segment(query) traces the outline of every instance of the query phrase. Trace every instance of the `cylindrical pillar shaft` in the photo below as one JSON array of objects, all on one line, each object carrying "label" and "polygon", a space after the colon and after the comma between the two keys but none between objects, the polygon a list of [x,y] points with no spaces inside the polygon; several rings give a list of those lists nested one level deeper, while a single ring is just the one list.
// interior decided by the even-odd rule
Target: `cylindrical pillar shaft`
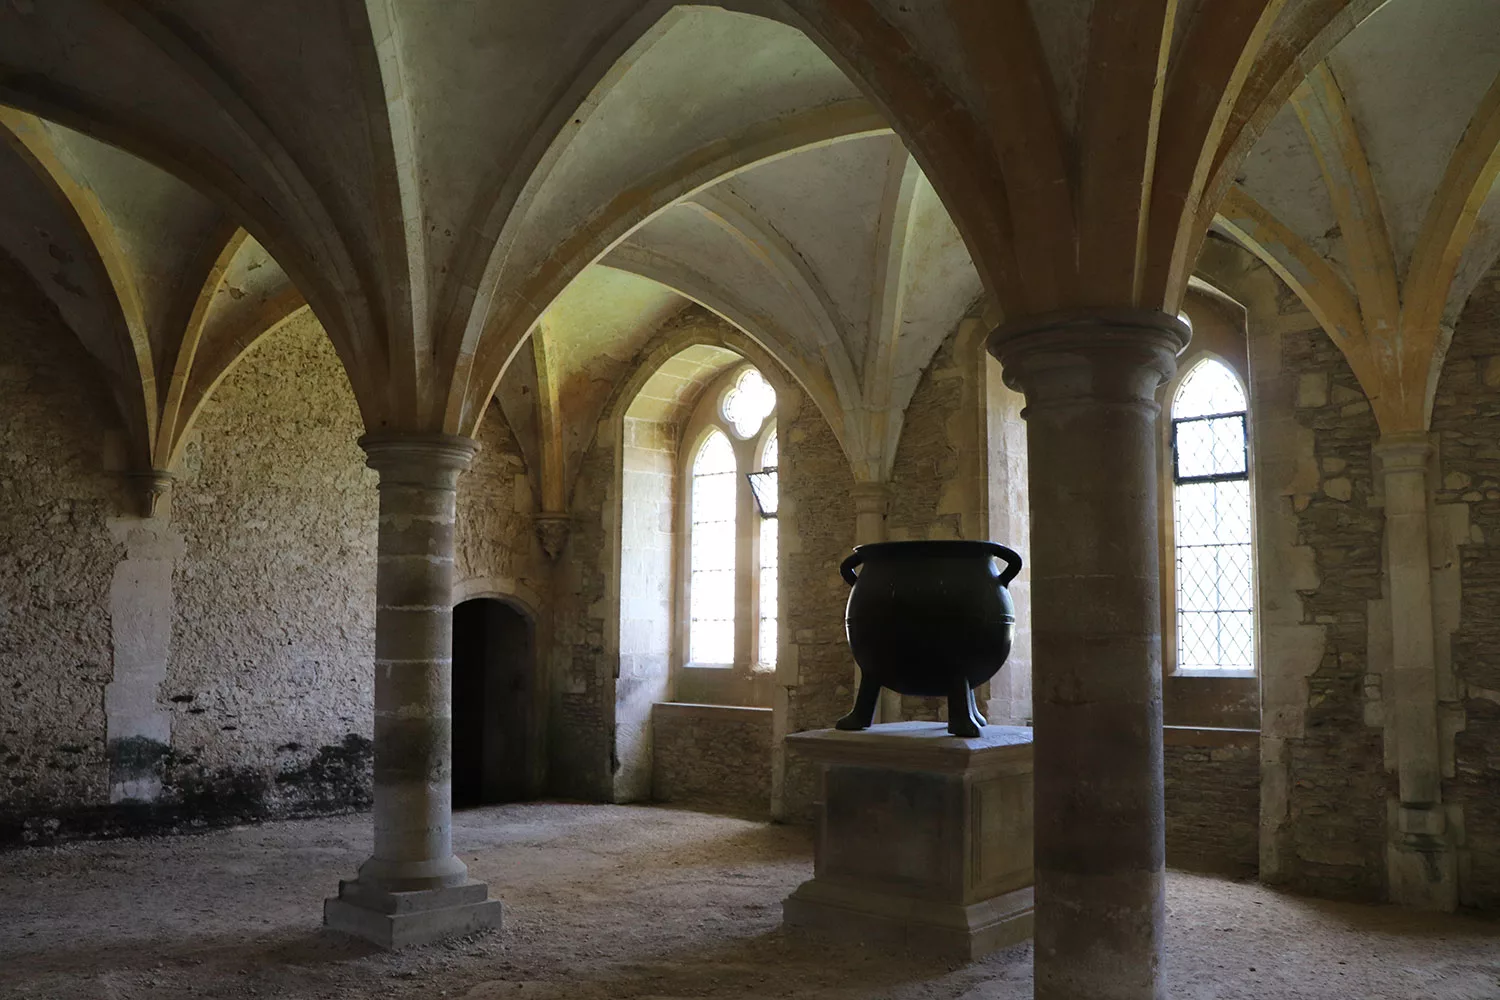
[{"label": "cylindrical pillar shaft", "polygon": [[466,880],[466,866],[453,854],[451,840],[451,696],[452,596],[457,476],[472,460],[476,445],[466,438],[437,434],[371,434],[362,439],[369,466],[380,472],[375,675],[374,766],[374,851],[359,871],[359,880],[392,892],[456,886]]},{"label": "cylindrical pillar shaft", "polygon": [[989,346],[1026,398],[1032,597],[1032,630],[1035,744],[1036,997],[1040,1000],[1149,1000],[1164,996],[1161,967],[1164,908],[1164,839],[1156,437],[1157,388],[1175,370],[1175,357],[1189,339],[1186,325],[1164,313],[1100,311],[1052,317],[995,331]]}]

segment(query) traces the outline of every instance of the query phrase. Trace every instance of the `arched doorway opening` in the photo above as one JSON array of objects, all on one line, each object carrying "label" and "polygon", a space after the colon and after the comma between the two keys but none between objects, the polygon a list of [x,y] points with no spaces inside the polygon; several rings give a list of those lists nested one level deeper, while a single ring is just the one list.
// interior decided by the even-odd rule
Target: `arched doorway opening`
[{"label": "arched doorway opening", "polygon": [[537,738],[535,649],[533,624],[523,612],[500,599],[478,598],[457,604],[453,618],[452,710],[453,770],[452,783],[453,805],[458,809],[534,798]]}]

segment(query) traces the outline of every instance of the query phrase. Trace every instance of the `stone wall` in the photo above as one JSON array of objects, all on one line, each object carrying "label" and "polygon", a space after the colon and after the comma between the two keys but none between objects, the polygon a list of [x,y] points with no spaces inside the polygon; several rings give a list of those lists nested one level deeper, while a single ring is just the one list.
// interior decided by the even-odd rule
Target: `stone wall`
[{"label": "stone wall", "polygon": [[108,530],[126,500],[118,479],[104,472],[104,444],[118,422],[87,355],[30,278],[9,258],[0,254],[0,844],[49,837],[57,828],[59,807],[78,809],[107,803],[109,771],[105,742],[104,691],[112,672],[110,623],[104,613],[115,567],[125,548]]},{"label": "stone wall", "polygon": [[455,600],[476,596],[498,596],[511,598],[533,614],[541,613],[550,582],[549,566],[533,527],[537,507],[533,481],[521,448],[499,406],[492,403],[486,410],[476,435],[479,449],[470,468],[459,476],[455,544]]},{"label": "stone wall", "polygon": [[1370,672],[1370,625],[1379,622],[1383,518],[1372,475],[1372,448],[1378,432],[1369,405],[1340,351],[1287,287],[1245,250],[1211,237],[1199,262],[1199,272],[1246,308],[1249,339],[1261,717],[1260,878],[1302,891],[1337,897],[1379,899],[1384,894],[1387,784],[1378,707],[1380,696]]},{"label": "stone wall", "polygon": [[356,442],[363,429],[352,393],[327,336],[306,311],[264,340],[233,369],[204,407],[189,441],[172,499],[172,526],[184,542],[174,575],[175,607],[171,657],[161,696],[172,712],[172,746],[163,764],[165,799],[199,794],[244,818],[362,807],[371,801],[370,760],[377,479]]},{"label": "stone wall", "polygon": [[[1372,474],[1372,448],[1379,434],[1370,405],[1340,350],[1320,328],[1286,331],[1281,338],[1281,369],[1297,377],[1296,421],[1310,432],[1318,479],[1316,488],[1294,497],[1299,545],[1312,550],[1318,585],[1302,592],[1303,621],[1321,627],[1324,642],[1319,662],[1305,683],[1301,733],[1283,746],[1287,771],[1287,821],[1279,830],[1281,865],[1274,878],[1318,895],[1376,900],[1384,897],[1387,777],[1383,762],[1381,729],[1366,718],[1371,602],[1382,598],[1381,557],[1384,524]],[[1284,311],[1297,310],[1293,299],[1284,298]],[[1275,401],[1260,401],[1262,413]]]},{"label": "stone wall", "polygon": [[[848,590],[837,569],[854,544],[853,478],[845,454],[816,406],[802,405],[794,418],[780,425],[780,515],[781,523],[780,606],[784,633],[776,682],[784,688],[786,733],[829,727],[852,706],[856,670],[844,636],[843,615]],[[810,821],[815,794],[815,773],[812,767],[788,751],[781,794],[781,817],[795,821]]]},{"label": "stone wall", "polygon": [[[120,439],[75,339],[31,288],[0,263],[0,380],[5,385],[0,469],[0,686],[0,843],[161,830],[362,808],[370,803],[376,480],[356,443],[362,425],[348,382],[323,331],[306,312],[264,339],[231,371],[204,407],[190,435],[169,505],[156,518],[139,518],[118,474]],[[460,483],[459,576],[483,582],[475,589],[536,588],[539,578],[524,465],[497,409],[480,429],[481,455]]]},{"label": "stone wall", "polygon": [[652,797],[657,801],[763,819],[770,815],[772,710],[765,708],[658,703],[653,710]]},{"label": "stone wall", "polygon": [[613,798],[614,708],[611,680],[617,658],[617,636],[611,635],[609,602],[618,504],[618,445],[604,420],[599,434],[582,456],[568,509],[573,517],[570,536],[557,567],[553,588],[553,643],[548,658],[551,699],[548,734],[549,785],[555,794],[595,801],[609,801]]},{"label": "stone wall", "polygon": [[[974,384],[978,369],[976,344],[955,332],[943,342],[921,377],[909,403],[892,466],[890,511],[887,520],[887,538],[892,541],[989,537],[983,526],[980,476],[983,469],[980,400]],[[907,720],[946,720],[946,699],[902,696],[900,718]]]},{"label": "stone wall", "polygon": [[[972,382],[976,367],[973,357],[960,357],[957,332],[945,340],[922,375],[908,405],[890,475],[891,499],[886,532],[889,540],[973,538],[980,528],[980,499],[974,477],[975,465],[963,449],[977,444],[978,411]],[[967,342],[962,347],[972,354],[978,347]]]},{"label": "stone wall", "polygon": [[1164,743],[1165,804],[1167,864],[1172,867],[1225,874],[1238,877],[1254,875],[1258,869],[1260,785],[1259,741],[1257,733],[1219,733],[1197,730],[1167,729]]},{"label": "stone wall", "polygon": [[1435,497],[1438,512],[1465,504],[1470,531],[1458,547],[1461,599],[1458,629],[1451,635],[1451,660],[1462,698],[1462,728],[1444,753],[1444,799],[1462,808],[1459,881],[1460,901],[1467,906],[1500,907],[1500,270],[1497,266],[1483,279],[1461,314],[1437,389],[1433,414],[1441,474]]}]

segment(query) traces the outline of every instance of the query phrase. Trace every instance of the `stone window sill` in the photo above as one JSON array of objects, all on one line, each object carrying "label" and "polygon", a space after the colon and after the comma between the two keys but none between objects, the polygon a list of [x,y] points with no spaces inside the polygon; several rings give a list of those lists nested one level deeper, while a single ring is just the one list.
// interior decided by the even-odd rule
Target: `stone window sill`
[{"label": "stone window sill", "polygon": [[1179,678],[1241,679],[1255,679],[1257,675],[1254,670],[1229,670],[1205,668],[1179,668],[1168,676]]}]

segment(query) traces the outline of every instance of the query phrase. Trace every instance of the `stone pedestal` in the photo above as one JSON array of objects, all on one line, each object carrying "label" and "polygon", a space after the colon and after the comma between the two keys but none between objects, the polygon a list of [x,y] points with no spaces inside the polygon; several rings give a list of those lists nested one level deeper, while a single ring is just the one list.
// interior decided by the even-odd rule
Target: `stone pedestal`
[{"label": "stone pedestal", "polygon": [[820,766],[820,787],[814,876],[784,901],[784,925],[868,945],[966,961],[1029,938],[1033,930],[1032,751],[1030,728],[988,725],[976,739],[949,736],[943,723],[903,722],[877,725],[860,732],[824,730],[788,735],[788,746]]}]

